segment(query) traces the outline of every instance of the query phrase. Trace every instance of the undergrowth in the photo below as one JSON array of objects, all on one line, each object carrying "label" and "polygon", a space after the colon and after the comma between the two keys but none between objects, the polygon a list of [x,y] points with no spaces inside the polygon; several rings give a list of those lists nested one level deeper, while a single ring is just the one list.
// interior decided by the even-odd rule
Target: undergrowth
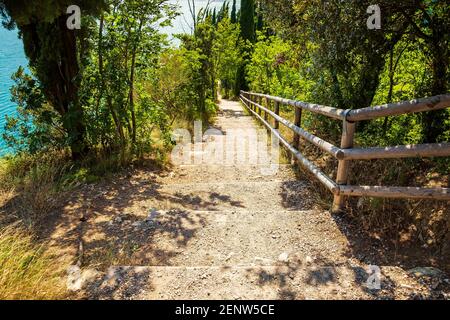
[{"label": "undergrowth", "polygon": [[14,300],[18,299],[23,300],[34,299],[61,299],[67,296],[65,282],[65,269],[63,264],[53,255],[47,251],[45,244],[36,244],[35,240],[31,234],[22,226],[16,224],[0,229],[0,300]]},{"label": "undergrowth", "polygon": [[51,252],[50,246],[45,242],[37,241],[36,234],[40,234],[40,230],[45,228],[46,219],[66,202],[71,192],[82,185],[96,182],[108,178],[120,170],[138,165],[145,165],[148,160],[153,167],[165,165],[167,161],[166,152],[160,150],[151,156],[137,158],[129,154],[111,155],[91,155],[79,162],[71,161],[70,153],[64,150],[54,150],[31,155],[23,153],[12,157],[0,158],[0,299],[57,299],[66,297],[65,284],[64,279],[67,268],[61,261],[64,257],[56,257]]}]

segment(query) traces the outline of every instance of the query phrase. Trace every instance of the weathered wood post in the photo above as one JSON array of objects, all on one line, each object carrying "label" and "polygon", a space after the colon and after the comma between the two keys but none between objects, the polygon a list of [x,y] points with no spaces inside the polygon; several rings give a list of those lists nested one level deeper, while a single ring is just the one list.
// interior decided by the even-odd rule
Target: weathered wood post
[{"label": "weathered wood post", "polygon": [[[271,100],[266,97],[264,98],[265,102],[265,105],[266,109],[271,111]],[[264,111],[264,119],[267,123],[271,122],[269,120],[269,113],[266,111]],[[272,133],[271,132],[271,128],[269,123],[269,127],[266,127],[269,137],[271,137]]]},{"label": "weathered wood post", "polygon": [[[302,117],[302,109],[298,107],[295,107],[295,112],[294,125],[298,127],[301,127]],[[294,132],[293,145],[294,148],[298,150],[300,150],[300,135]],[[293,165],[296,161],[295,157],[292,154],[291,156],[291,162]]]},{"label": "weathered wood post", "polygon": [[[264,106],[268,109],[270,110],[270,100],[266,98],[264,98],[265,102],[265,105]],[[266,110],[264,113],[264,119],[267,123],[268,119],[268,114]]]},{"label": "weathered wood post", "polygon": [[[354,142],[354,138],[356,126],[356,122],[351,122],[346,119],[350,110],[346,110],[345,117],[343,123],[343,129],[341,141],[341,149],[349,149],[353,148]],[[350,164],[350,160],[339,160],[336,181],[337,185],[348,185],[348,180]],[[339,213],[343,211],[345,203],[345,197],[341,195],[335,195],[332,210],[333,213]]]},{"label": "weathered wood post", "polygon": [[[275,103],[275,111],[274,111],[276,115],[279,115],[279,110],[280,110],[279,106],[279,102],[277,101],[273,102]],[[274,129],[278,130],[279,128],[279,121],[276,119],[274,119]]]},{"label": "weathered wood post", "polygon": [[[295,114],[294,125],[298,127],[301,127],[302,115],[302,109],[298,107],[295,107]],[[299,150],[300,144],[300,135],[299,135],[296,133],[294,133],[293,146],[298,150]]]},{"label": "weathered wood post", "polygon": [[250,102],[253,102],[253,95],[250,93],[248,93],[247,99],[250,101],[249,104],[250,109],[253,110],[254,110],[254,105]]},{"label": "weathered wood post", "polygon": [[[262,98],[263,97],[259,96],[258,103],[261,107],[262,105]],[[258,107],[258,113],[260,117],[261,115],[261,113],[262,111],[260,107]]]}]

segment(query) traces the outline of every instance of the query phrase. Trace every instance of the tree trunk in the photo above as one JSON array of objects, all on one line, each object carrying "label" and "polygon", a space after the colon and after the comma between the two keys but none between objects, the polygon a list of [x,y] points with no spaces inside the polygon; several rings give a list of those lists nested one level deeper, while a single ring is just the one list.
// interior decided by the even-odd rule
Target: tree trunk
[{"label": "tree trunk", "polygon": [[132,54],[131,68],[130,75],[130,79],[129,98],[131,114],[132,119],[131,120],[131,127],[132,143],[135,144],[136,142],[136,117],[135,113],[134,94],[135,66],[136,68],[136,58],[138,46],[140,40],[140,36],[142,28],[144,23],[144,19],[141,19],[139,26],[138,31],[137,39],[135,40],[136,42],[133,47]]},{"label": "tree trunk", "polygon": [[[433,56],[432,66],[433,76],[433,81],[431,90],[431,94],[434,96],[447,93],[448,86],[447,85],[447,75],[449,63],[449,59],[446,53],[446,49],[442,47],[438,41],[437,41],[432,44]],[[437,142],[439,137],[444,132],[444,123],[446,114],[446,110],[436,110],[438,111],[425,112],[422,116],[425,143],[433,143]]]},{"label": "tree trunk", "polygon": [[63,125],[68,134],[70,147],[72,152],[72,159],[78,160],[88,153],[88,147],[85,142],[86,128],[84,122],[84,113],[82,107],[79,102],[78,92],[79,92],[79,76],[78,52],[75,31],[68,29],[66,25],[67,17],[63,16],[57,19],[57,29],[60,35],[60,60],[55,62],[58,66],[62,80],[61,84],[58,87],[59,91],[57,95],[61,100],[60,102],[65,112],[63,116]]},{"label": "tree trunk", "polygon": [[108,95],[107,99],[108,101],[107,103],[116,128],[116,131],[119,137],[120,141],[120,145],[122,149],[124,148],[126,143],[125,138],[125,136],[122,124],[117,114],[114,109],[112,100],[111,96]]},{"label": "tree trunk", "polygon": [[102,48],[103,42],[104,17],[103,13],[100,18],[99,29],[98,51],[98,66],[100,81],[100,86],[99,93],[97,101],[96,108],[97,116],[98,114],[98,110],[103,96],[104,86],[103,56],[103,52]]},{"label": "tree trunk", "polygon": [[131,72],[130,77],[130,88],[129,97],[131,116],[131,128],[132,132],[131,133],[132,139],[132,143],[135,144],[136,142],[136,117],[135,113],[134,96],[134,84],[135,66],[136,54],[136,50],[134,50],[132,56]]}]

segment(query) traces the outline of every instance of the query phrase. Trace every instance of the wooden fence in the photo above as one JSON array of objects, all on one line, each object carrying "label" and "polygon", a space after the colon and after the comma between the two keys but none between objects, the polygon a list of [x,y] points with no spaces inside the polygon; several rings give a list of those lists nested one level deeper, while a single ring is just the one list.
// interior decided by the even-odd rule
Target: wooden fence
[{"label": "wooden fence", "polygon": [[[343,211],[346,196],[424,199],[450,200],[450,188],[392,187],[376,186],[356,186],[348,185],[348,179],[351,160],[389,159],[398,158],[431,157],[450,157],[450,143],[444,143],[409,145],[404,145],[388,147],[354,148],[354,138],[357,121],[377,119],[376,118],[443,109],[450,107],[450,95],[442,95],[433,97],[354,110],[345,110],[335,108],[256,93],[241,91],[240,99],[250,112],[263,123],[298,160],[305,167],[325,185],[334,194],[333,212]],[[312,134],[301,128],[302,110],[324,115],[343,122],[342,136],[340,148]],[[330,154],[338,160],[338,167],[336,181],[334,181],[309,160],[299,151],[300,137]],[[293,123],[283,118],[279,114],[281,104],[295,108],[295,119]],[[294,140],[290,143],[280,134],[279,128],[280,123],[294,132]],[[269,123],[269,115],[274,121],[274,127]]]}]

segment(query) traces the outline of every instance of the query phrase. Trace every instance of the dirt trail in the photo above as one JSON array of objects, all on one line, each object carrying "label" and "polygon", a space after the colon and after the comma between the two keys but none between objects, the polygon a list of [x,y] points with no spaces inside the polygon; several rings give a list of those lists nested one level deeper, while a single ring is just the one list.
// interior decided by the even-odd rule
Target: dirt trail
[{"label": "dirt trail", "polygon": [[[72,254],[79,253],[79,239],[83,244],[83,265],[90,266],[83,271],[84,288],[79,294],[90,298],[111,299],[366,299],[431,297],[430,287],[397,266],[381,265],[381,291],[367,288],[369,265],[384,261],[369,247],[362,252],[355,249],[355,235],[350,233],[342,217],[333,215],[315,206],[310,187],[306,181],[298,181],[290,165],[281,165],[273,175],[262,175],[261,164],[250,164],[245,162],[226,165],[191,164],[175,166],[172,172],[155,173],[144,170],[135,170],[110,182],[104,182],[85,188],[65,208],[63,221],[54,222],[53,244]],[[240,103],[223,100],[215,126],[223,135],[201,141],[203,149],[232,134],[233,129],[248,129],[253,132],[258,128],[253,119],[245,115]],[[268,138],[259,131],[258,137],[263,140]]]}]

